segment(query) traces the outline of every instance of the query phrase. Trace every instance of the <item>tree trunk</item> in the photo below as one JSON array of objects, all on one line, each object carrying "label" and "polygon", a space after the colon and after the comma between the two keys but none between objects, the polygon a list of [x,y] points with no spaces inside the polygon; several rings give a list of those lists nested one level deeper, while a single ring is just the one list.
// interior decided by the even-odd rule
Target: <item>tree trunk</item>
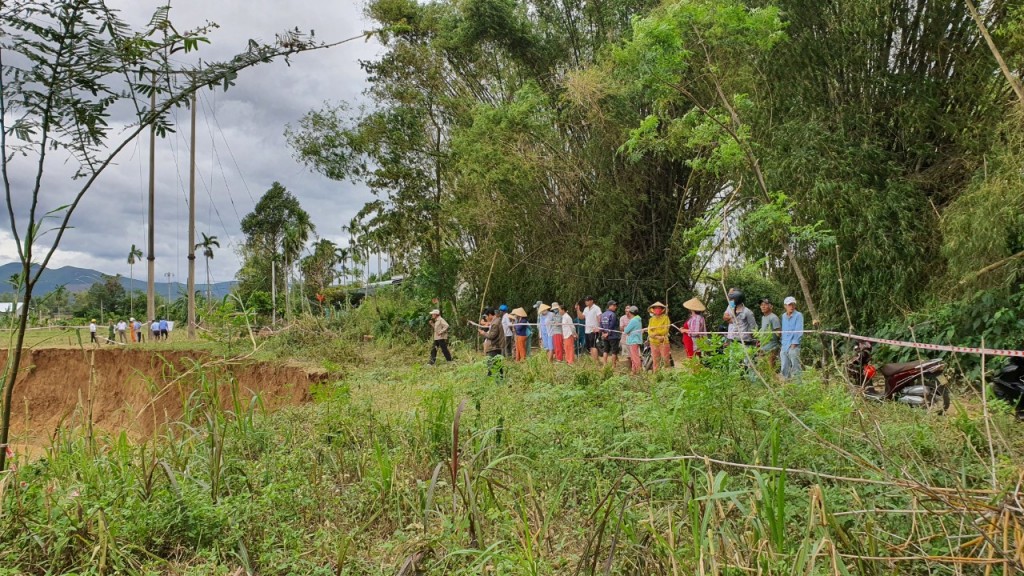
[{"label": "tree trunk", "polygon": [[209,260],[208,255],[205,259],[206,269],[206,273],[207,303],[207,310],[211,310],[212,298],[212,288],[210,283]]},{"label": "tree trunk", "polygon": [[[19,372],[28,320],[28,311],[34,282],[29,281],[30,268],[29,264],[23,264],[23,275],[25,287],[25,293],[23,299],[23,310],[20,316],[17,331],[15,337],[15,346],[9,357],[4,371],[3,384],[2,413],[0,413],[0,472],[6,471],[6,458],[9,435],[14,386]],[[15,305],[13,313],[18,313]],[[25,255],[30,258],[30,254]]]}]

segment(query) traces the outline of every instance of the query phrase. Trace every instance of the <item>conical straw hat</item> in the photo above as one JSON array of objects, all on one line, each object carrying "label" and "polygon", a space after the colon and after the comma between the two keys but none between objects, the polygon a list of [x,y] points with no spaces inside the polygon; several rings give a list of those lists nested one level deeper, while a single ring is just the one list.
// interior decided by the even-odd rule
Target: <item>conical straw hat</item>
[{"label": "conical straw hat", "polygon": [[658,307],[660,307],[666,310],[667,310],[667,306],[659,301],[649,306],[649,310]]},{"label": "conical straw hat", "polygon": [[519,307],[512,311],[512,315],[522,318],[523,318],[527,317],[527,313],[525,311],[522,307]]},{"label": "conical straw hat", "polygon": [[706,310],[706,307],[698,298],[694,297],[687,301],[683,304],[686,309],[693,311],[702,312]]}]

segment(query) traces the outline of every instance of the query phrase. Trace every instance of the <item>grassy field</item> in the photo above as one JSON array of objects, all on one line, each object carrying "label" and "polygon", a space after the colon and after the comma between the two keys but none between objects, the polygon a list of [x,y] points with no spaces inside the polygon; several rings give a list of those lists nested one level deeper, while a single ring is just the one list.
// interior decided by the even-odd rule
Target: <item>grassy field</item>
[{"label": "grassy field", "polygon": [[229,410],[219,409],[218,371],[197,373],[182,421],[142,444],[120,435],[92,434],[79,413],[76,425],[56,438],[45,456],[0,479],[0,573],[283,574],[1010,574],[1024,561],[1024,518],[1020,506],[1024,441],[1008,410],[993,404],[986,419],[979,401],[960,390],[951,413],[941,416],[892,404],[869,404],[854,396],[845,383],[809,374],[799,382],[750,379],[727,357],[706,366],[686,364],[669,373],[635,378],[591,366],[551,366],[538,357],[511,367],[503,381],[487,377],[483,359],[461,349],[454,365],[425,366],[423,345],[345,345],[346,361],[334,366],[340,378],[315,390],[313,403],[265,414],[256,402],[236,397]]}]

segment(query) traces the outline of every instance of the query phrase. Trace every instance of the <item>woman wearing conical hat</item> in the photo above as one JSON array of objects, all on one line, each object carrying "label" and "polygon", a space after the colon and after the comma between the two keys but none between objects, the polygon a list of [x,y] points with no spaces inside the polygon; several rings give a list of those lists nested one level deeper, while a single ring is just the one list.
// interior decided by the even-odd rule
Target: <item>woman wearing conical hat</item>
[{"label": "woman wearing conical hat", "polygon": [[683,336],[683,340],[686,351],[687,357],[691,358],[695,355],[700,355],[700,350],[699,341],[706,336],[706,323],[702,313],[706,310],[705,305],[696,297],[685,302],[683,306],[690,311],[690,316],[687,320],[679,329]]},{"label": "woman wearing conical hat", "polygon": [[667,311],[667,306],[659,301],[649,306],[650,319],[648,323],[648,339],[651,350],[653,365],[653,371],[657,372],[660,358],[665,368],[671,367],[672,363],[669,339],[669,331],[671,323]]},{"label": "woman wearing conical hat", "polygon": [[526,350],[527,340],[529,336],[529,328],[527,324],[527,314],[524,309],[520,307],[512,311],[511,315],[515,318],[514,323],[515,345],[514,361],[519,362],[526,360]]}]

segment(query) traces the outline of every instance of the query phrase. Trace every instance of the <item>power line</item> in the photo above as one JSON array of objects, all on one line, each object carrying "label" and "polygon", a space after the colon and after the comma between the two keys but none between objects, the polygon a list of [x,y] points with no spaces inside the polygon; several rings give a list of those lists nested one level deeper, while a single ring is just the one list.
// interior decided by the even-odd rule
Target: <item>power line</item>
[{"label": "power line", "polygon": [[241,169],[226,137],[221,127],[217,118],[215,108],[211,106],[215,123],[231,159],[247,193],[255,208],[256,202],[248,186]]},{"label": "power line", "polygon": [[[237,206],[233,199],[230,185],[226,176],[216,143],[213,137],[213,132],[211,128],[211,145],[213,149],[214,157],[219,169],[234,213],[241,229],[241,218],[238,211]],[[212,116],[217,129],[220,133],[222,140],[226,141],[223,131],[218,122],[215,108],[211,104],[210,109],[210,116]],[[242,176],[241,170],[236,161],[235,165],[237,173],[245,185],[244,175]],[[206,113],[206,109],[204,107],[204,116],[209,127],[209,117]],[[253,199],[250,193],[250,199]],[[246,184],[247,193],[248,188]],[[255,208],[255,202],[253,204]]]}]

